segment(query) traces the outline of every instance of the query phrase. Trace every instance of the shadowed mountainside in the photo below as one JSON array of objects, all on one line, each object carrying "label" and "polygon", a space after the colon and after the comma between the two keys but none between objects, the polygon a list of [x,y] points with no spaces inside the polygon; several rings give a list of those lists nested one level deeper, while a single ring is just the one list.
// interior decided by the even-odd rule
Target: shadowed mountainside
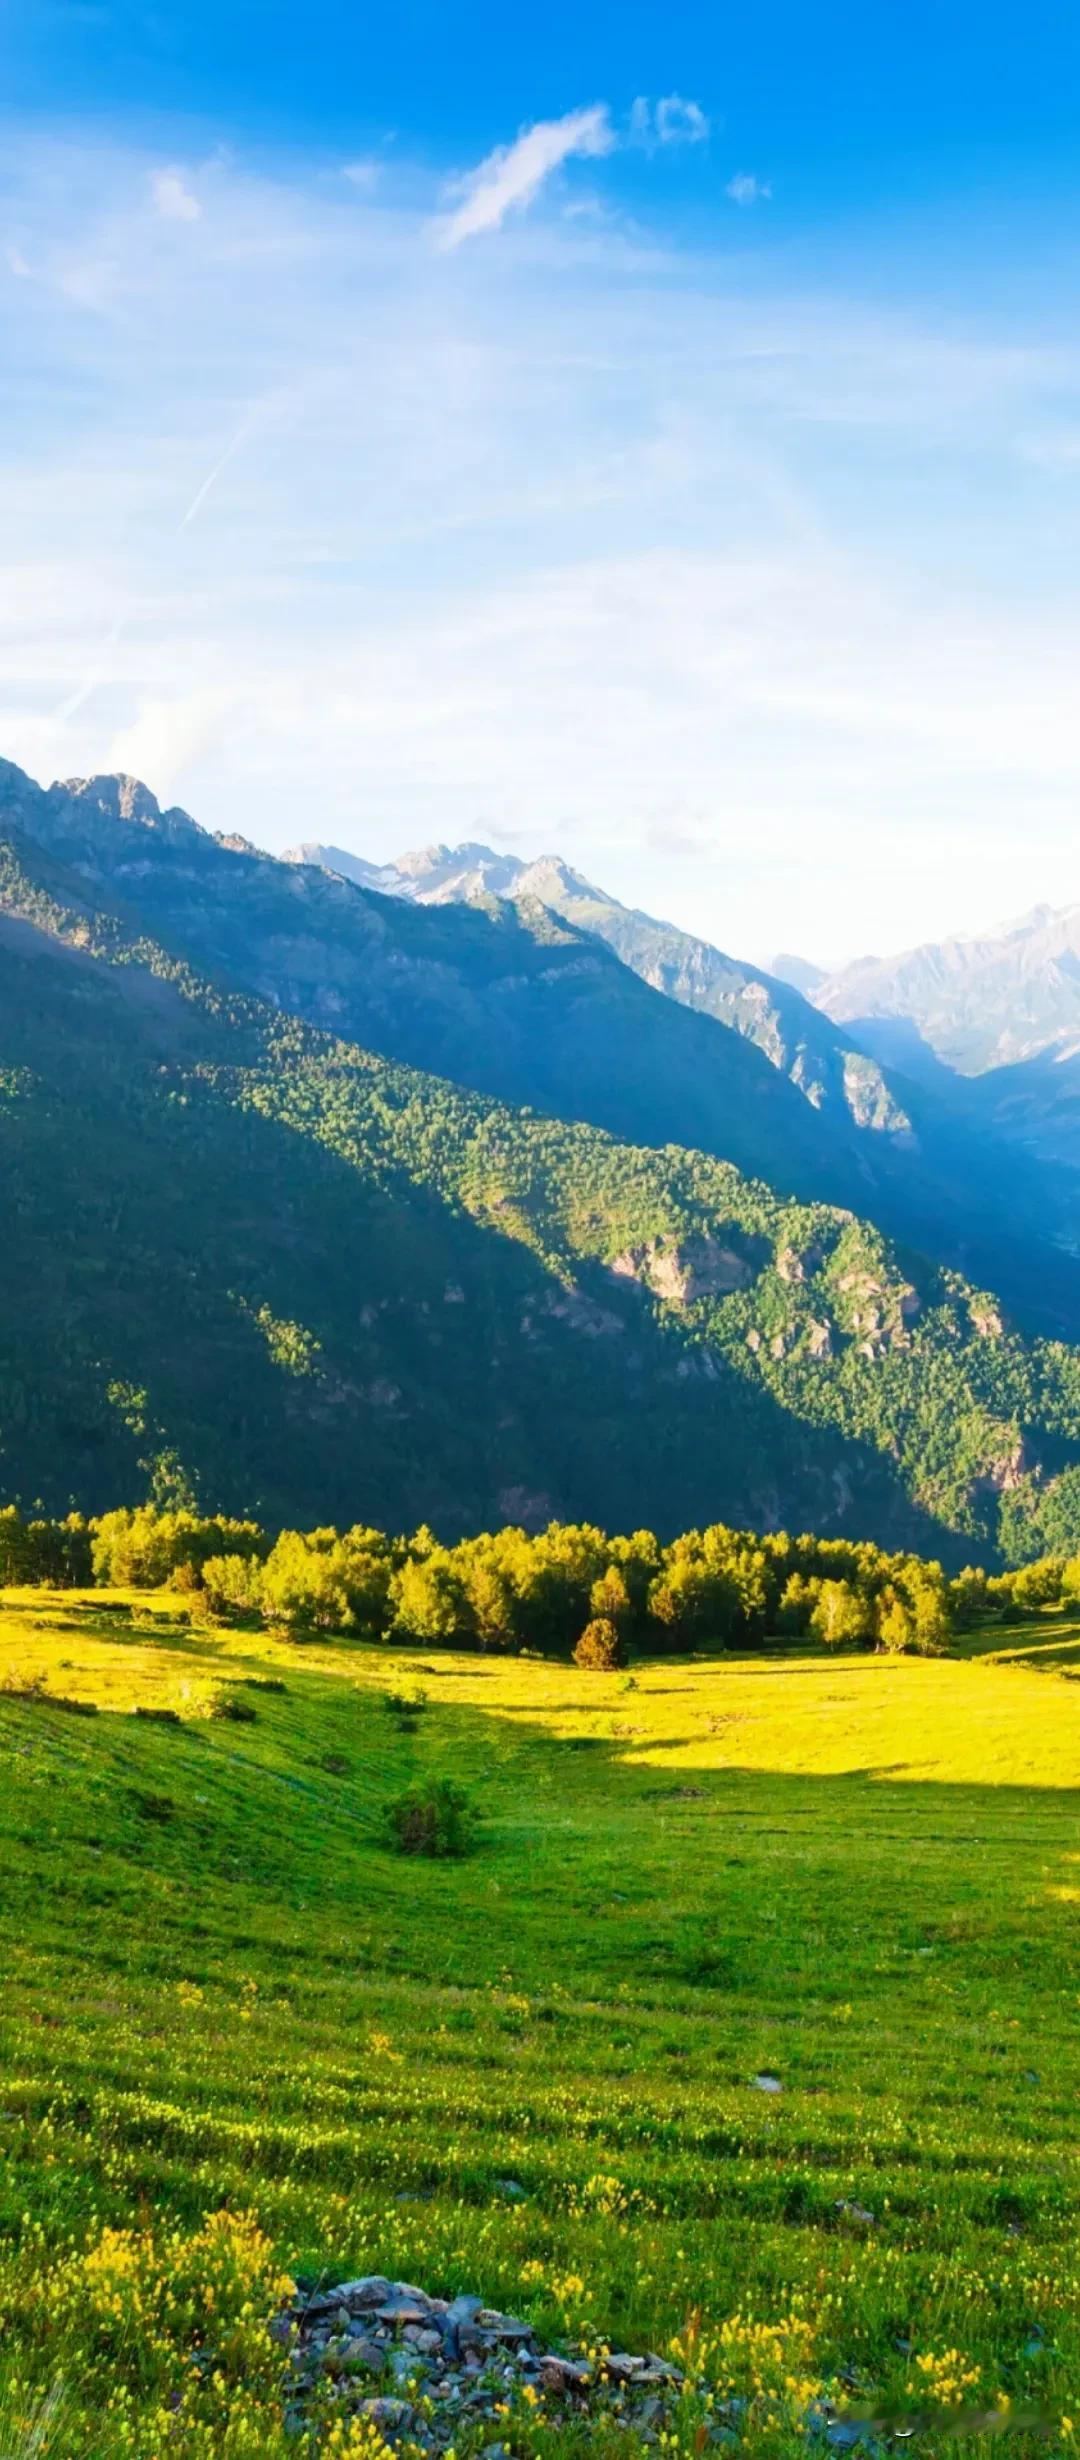
[{"label": "shadowed mountainside", "polygon": [[0,1303],[0,1462],[5,1492],[101,1506],[146,1481],[186,1476],[228,1509],[461,1528],[555,1514],[672,1529],[695,1519],[815,1525],[966,1556],[995,1546],[1038,1552],[1048,1510],[1070,1518],[1080,1456],[1080,1361],[1058,1343],[1023,1343],[990,1300],[834,1207],[788,1202],[703,1153],[624,1146],[588,1126],[534,1117],[369,1054],[210,979],[96,905],[87,885],[23,839],[11,840],[0,862],[0,1150],[8,1199],[6,1268]]}]

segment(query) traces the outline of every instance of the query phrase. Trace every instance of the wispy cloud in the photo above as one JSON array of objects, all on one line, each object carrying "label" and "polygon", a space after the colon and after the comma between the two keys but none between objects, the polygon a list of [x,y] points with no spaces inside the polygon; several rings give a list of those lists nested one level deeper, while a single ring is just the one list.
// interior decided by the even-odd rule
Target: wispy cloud
[{"label": "wispy cloud", "polygon": [[366,194],[374,190],[379,180],[382,166],[375,157],[365,157],[356,159],[342,165],[342,177],[355,188]]},{"label": "wispy cloud", "polygon": [[630,115],[628,133],[630,143],[651,150],[655,147],[702,143],[709,138],[710,121],[700,104],[675,92],[659,99],[654,105],[648,97],[640,96],[635,99]]},{"label": "wispy cloud", "polygon": [[726,184],[725,195],[739,207],[747,207],[771,199],[772,189],[769,183],[761,180],[754,174],[739,172]]},{"label": "wispy cloud", "polygon": [[656,125],[661,144],[703,142],[709,136],[709,122],[699,103],[676,94],[672,94],[658,101],[656,108]]},{"label": "wispy cloud", "polygon": [[1039,433],[1021,437],[1018,446],[1020,458],[1034,467],[1052,474],[1065,475],[1080,473],[1080,425],[1048,427]]},{"label": "wispy cloud", "polygon": [[657,104],[645,93],[641,93],[630,109],[630,119],[627,123],[627,145],[636,145],[647,153],[656,153],[660,145],[704,145],[711,132],[711,122],[699,103],[693,103],[682,93],[662,93]]},{"label": "wispy cloud", "polygon": [[155,210],[163,219],[189,223],[197,221],[202,214],[201,204],[178,169],[166,168],[155,173],[151,182],[151,195]]},{"label": "wispy cloud", "polygon": [[[5,167],[5,234],[33,268],[33,282],[8,285],[0,459],[0,750],[46,776],[129,766],[215,825],[283,846],[317,785],[321,832],[379,858],[421,838],[509,831],[539,852],[550,839],[633,903],[670,908],[678,847],[680,913],[735,947],[805,937],[841,952],[971,917],[971,879],[989,910],[1019,910],[1034,870],[1043,895],[1074,896],[1080,586],[1060,549],[1065,471],[1080,430],[1080,347],[1017,292],[977,306],[930,289],[920,261],[904,308],[858,297],[861,262],[811,291],[764,247],[732,264],[732,208],[712,175],[713,243],[682,244],[669,209],[665,246],[630,243],[624,226],[545,216],[542,235],[508,220],[496,247],[439,256],[413,170],[368,192],[306,159],[267,176],[228,158],[189,171],[205,210],[191,225],[161,223],[149,203],[164,153],[110,145],[27,143]],[[987,512],[973,545],[972,486]],[[933,486],[911,489],[912,455]]]},{"label": "wispy cloud", "polygon": [[536,122],[510,145],[497,148],[449,192],[461,199],[452,211],[439,218],[435,235],[440,250],[451,251],[469,239],[498,228],[510,212],[530,204],[551,174],[572,157],[596,158],[610,153],[618,143],[607,105],[598,104],[569,112],[558,120]]}]

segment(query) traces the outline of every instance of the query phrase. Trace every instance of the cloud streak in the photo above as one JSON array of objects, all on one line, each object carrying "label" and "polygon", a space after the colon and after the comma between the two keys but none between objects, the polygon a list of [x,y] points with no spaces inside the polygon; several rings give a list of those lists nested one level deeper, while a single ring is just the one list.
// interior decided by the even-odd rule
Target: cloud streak
[{"label": "cloud streak", "polygon": [[251,433],[257,414],[253,411],[246,416],[198,487],[178,525],[179,531],[186,531],[195,520],[224,471]]},{"label": "cloud streak", "polygon": [[553,173],[572,157],[599,158],[612,152],[618,142],[607,105],[597,104],[569,112],[557,120],[538,122],[522,132],[512,144],[496,149],[450,191],[460,201],[436,222],[435,243],[442,253],[455,250],[468,240],[499,228],[509,213],[527,208]]}]

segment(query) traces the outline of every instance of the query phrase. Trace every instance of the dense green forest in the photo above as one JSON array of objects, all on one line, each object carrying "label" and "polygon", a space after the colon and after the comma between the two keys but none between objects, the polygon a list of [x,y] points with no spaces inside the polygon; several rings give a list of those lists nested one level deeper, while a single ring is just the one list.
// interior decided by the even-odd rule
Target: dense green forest
[{"label": "dense green forest", "polygon": [[584,1667],[623,1664],[628,1649],[747,1648],[782,1637],[839,1649],[866,1647],[897,1653],[935,1654],[975,1620],[1021,1618],[1080,1601],[1080,1557],[1051,1557],[998,1576],[970,1566],[948,1581],[940,1564],[905,1551],[888,1552],[868,1542],[735,1530],[721,1524],[682,1533],[665,1546],[649,1528],[613,1537],[591,1524],[554,1524],[535,1534],[515,1525],[445,1545],[427,1527],[401,1537],[368,1526],[268,1532],[254,1522],[147,1504],[114,1510],[98,1518],[29,1519],[14,1506],[0,1508],[0,1587],[174,1589],[195,1621],[267,1627],[295,1640],[347,1632],[371,1641],[575,1656]]},{"label": "dense green forest", "polygon": [[810,1526],[961,1560],[1071,1551],[1080,1536],[1080,1360],[1069,1346],[1012,1331],[994,1298],[900,1248],[845,1209],[790,1201],[703,1152],[623,1145],[594,1127],[539,1117],[361,1051],[247,995],[207,982],[124,920],[97,911],[73,876],[14,841],[0,855],[0,1146],[7,1206],[0,1330],[0,1477],[8,1498],[98,1511],[135,1492],[199,1497],[277,1525],[303,1519],[434,1527],[448,1538],[506,1521],[588,1520],[672,1534],[689,1523]]}]

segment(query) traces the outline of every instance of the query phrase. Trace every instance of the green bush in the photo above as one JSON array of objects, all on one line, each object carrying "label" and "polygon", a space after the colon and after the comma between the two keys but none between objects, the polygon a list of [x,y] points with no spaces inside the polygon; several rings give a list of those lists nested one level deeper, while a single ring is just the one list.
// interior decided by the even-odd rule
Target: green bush
[{"label": "green bush", "polygon": [[441,1778],[410,1790],[388,1805],[384,1816],[386,1839],[399,1854],[429,1858],[459,1858],[474,1850],[478,1819],[467,1791],[450,1778]]},{"label": "green bush", "polygon": [[383,1694],[383,1706],[388,1714],[402,1730],[412,1731],[428,1706],[428,1696],[421,1688],[410,1694],[392,1691]]}]

